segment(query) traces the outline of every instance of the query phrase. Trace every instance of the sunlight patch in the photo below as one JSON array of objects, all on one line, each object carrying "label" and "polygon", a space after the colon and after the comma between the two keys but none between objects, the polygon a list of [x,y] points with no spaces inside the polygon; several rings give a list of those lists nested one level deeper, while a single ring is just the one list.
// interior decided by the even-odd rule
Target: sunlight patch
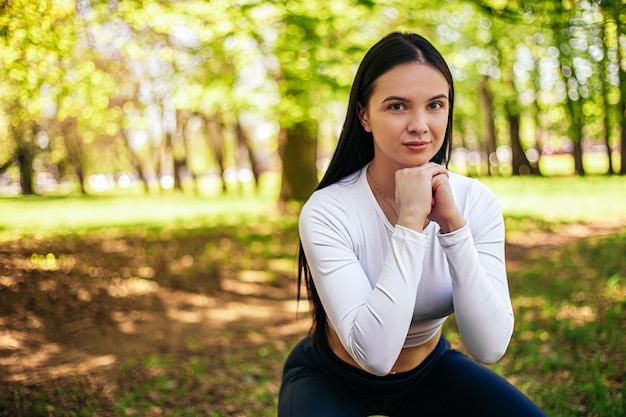
[{"label": "sunlight patch", "polygon": [[617,302],[622,302],[626,301],[626,285],[621,285],[622,278],[619,274],[615,274],[607,280],[606,285],[603,291],[603,295],[607,298]]},{"label": "sunlight patch", "polygon": [[281,298],[283,295],[283,290],[263,283],[249,282],[243,282],[236,279],[230,279],[224,278],[220,281],[220,285],[223,290],[247,296],[253,295],[254,296],[262,296],[274,298]]},{"label": "sunlight patch", "polygon": [[107,289],[108,292],[111,297],[120,298],[131,296],[144,295],[155,292],[157,291],[159,287],[157,283],[144,279],[137,278],[133,279],[112,279],[111,283]]},{"label": "sunlight patch", "polygon": [[559,320],[569,319],[575,326],[581,326],[587,323],[591,322],[595,322],[597,317],[596,313],[591,307],[587,306],[583,306],[579,307],[570,305],[565,305],[558,309],[556,313],[556,319]]},{"label": "sunlight patch", "polygon": [[1,334],[0,335],[0,349],[5,350],[9,350],[18,349],[22,347],[23,345],[22,341],[17,338],[12,336],[12,335],[5,333]]},{"label": "sunlight patch", "polygon": [[282,272],[288,274],[294,273],[296,266],[291,258],[287,259],[283,258],[276,258],[268,260],[268,266],[273,270],[278,272]]},{"label": "sunlight patch", "polygon": [[112,365],[116,362],[116,356],[107,353],[106,355],[94,356],[81,361],[55,366],[49,368],[49,373],[51,377],[58,377],[79,374],[85,374],[95,369]]},{"label": "sunlight patch", "polygon": [[182,310],[174,308],[169,308],[167,311],[167,317],[174,320],[184,323],[191,324],[200,323],[202,320],[202,316],[201,312],[195,311],[190,311]]},{"label": "sunlight patch", "polygon": [[126,252],[130,250],[130,246],[126,240],[118,240],[106,239],[101,242],[101,247],[103,252],[108,253],[122,253]]},{"label": "sunlight patch", "polygon": [[269,282],[273,281],[273,275],[266,271],[256,270],[240,270],[237,275],[239,280],[250,283],[260,283]]},{"label": "sunlight patch", "polygon": [[0,285],[5,287],[10,288],[16,285],[17,284],[17,280],[14,277],[10,276],[1,276],[0,279]]},{"label": "sunlight patch", "polygon": [[513,298],[513,304],[514,308],[527,307],[525,308],[538,307],[544,307],[546,304],[546,299],[542,296],[521,296]]}]

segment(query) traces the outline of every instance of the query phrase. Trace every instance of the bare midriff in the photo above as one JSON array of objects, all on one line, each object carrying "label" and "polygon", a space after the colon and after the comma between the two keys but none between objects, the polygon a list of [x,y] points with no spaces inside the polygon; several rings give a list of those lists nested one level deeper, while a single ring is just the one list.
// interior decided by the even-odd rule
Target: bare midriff
[{"label": "bare midriff", "polygon": [[[419,366],[434,349],[437,345],[441,336],[441,329],[430,340],[423,344],[416,346],[403,348],[389,374],[393,374],[405,372],[412,370]],[[335,330],[329,326],[328,331],[329,344],[335,355],[347,363],[357,368],[362,369],[350,355],[341,343]]]}]

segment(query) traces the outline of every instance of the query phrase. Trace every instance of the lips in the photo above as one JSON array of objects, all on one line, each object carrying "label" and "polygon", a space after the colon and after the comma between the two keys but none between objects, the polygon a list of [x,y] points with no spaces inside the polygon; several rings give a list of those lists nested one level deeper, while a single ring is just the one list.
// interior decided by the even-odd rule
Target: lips
[{"label": "lips", "polygon": [[422,151],[427,149],[430,143],[431,142],[423,141],[411,141],[413,142],[409,142],[402,144],[407,148],[412,151]]}]

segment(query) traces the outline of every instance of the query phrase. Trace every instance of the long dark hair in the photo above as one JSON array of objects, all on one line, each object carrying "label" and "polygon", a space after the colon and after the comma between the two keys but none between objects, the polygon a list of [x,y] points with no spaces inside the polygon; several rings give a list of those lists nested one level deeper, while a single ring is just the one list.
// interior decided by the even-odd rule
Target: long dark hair
[{"label": "long dark hair", "polygon": [[[418,62],[431,65],[441,73],[449,84],[449,111],[447,127],[442,146],[430,161],[447,166],[452,148],[452,127],[454,92],[452,75],[443,57],[429,41],[417,34],[394,32],[383,38],[366,53],[358,69],[351,89],[346,117],[336,148],[328,167],[316,190],[318,190],[337,182],[352,173],[362,168],[374,158],[374,147],[372,134],[364,130],[359,118],[360,108],[366,107],[374,88],[374,83],[380,76],[398,65],[411,62]],[[298,299],[300,299],[302,282],[305,282],[309,300],[312,305],[313,323],[310,332],[313,342],[320,347],[327,347],[327,317],[314,284],[303,248],[300,241],[298,265]]]}]

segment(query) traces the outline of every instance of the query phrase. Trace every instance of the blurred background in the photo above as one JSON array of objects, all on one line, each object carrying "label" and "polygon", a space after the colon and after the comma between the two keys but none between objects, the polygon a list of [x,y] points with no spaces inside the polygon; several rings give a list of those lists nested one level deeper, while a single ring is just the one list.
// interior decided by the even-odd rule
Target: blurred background
[{"label": "blurred background", "polygon": [[[390,31],[412,31],[424,35],[444,54],[455,77],[454,151],[449,169],[478,178],[496,193],[505,217],[507,270],[517,324],[505,358],[490,367],[524,391],[551,416],[624,417],[626,409],[626,0],[454,0],[443,2],[419,0],[0,0],[0,417],[135,416],[275,417],[284,359],[311,325],[305,296],[297,303],[298,212],[328,164],[345,115],[350,85],[364,52]],[[464,350],[453,316],[443,330],[454,348]]]},{"label": "blurred background", "polygon": [[446,56],[455,78],[457,93],[452,169],[473,176],[625,174],[626,12],[623,0],[514,1],[496,0],[432,2],[395,0],[273,1],[238,0],[182,1],[6,0],[0,6],[0,195],[98,193],[125,190],[150,194],[170,190],[192,193],[219,193],[231,187],[257,187],[267,173],[281,201],[303,200],[310,194],[333,149],[344,116],[350,84],[365,50],[389,31],[415,31],[427,37]]}]

